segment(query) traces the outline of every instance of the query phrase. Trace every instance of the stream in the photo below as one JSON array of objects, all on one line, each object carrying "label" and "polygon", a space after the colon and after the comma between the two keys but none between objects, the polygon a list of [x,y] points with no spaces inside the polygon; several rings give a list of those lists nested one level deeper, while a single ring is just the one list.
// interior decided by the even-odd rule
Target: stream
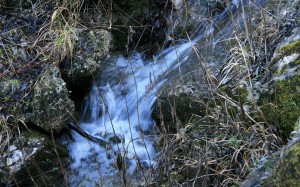
[{"label": "stream", "polygon": [[[100,138],[108,142],[109,146],[103,147],[82,137],[75,132],[72,133],[76,141],[68,144],[68,148],[72,159],[71,168],[71,175],[69,179],[70,186],[120,186],[125,183],[129,186],[133,186],[138,184],[142,185],[155,169],[157,153],[154,146],[155,133],[153,133],[154,122],[151,117],[152,107],[156,99],[156,93],[168,79],[168,75],[172,72],[181,72],[181,67],[189,65],[184,62],[197,61],[193,47],[203,48],[203,41],[210,37],[209,46],[217,44],[220,41],[228,38],[233,29],[231,24],[224,24],[224,20],[228,17],[228,9],[215,18],[214,22],[207,22],[199,26],[198,35],[194,40],[184,42],[179,45],[169,47],[153,58],[148,60],[143,59],[141,54],[135,52],[131,57],[127,58],[120,56],[113,56],[105,62],[101,75],[100,80],[94,83],[92,90],[86,97],[80,126],[89,134],[95,137]],[[221,28],[215,29],[218,22],[225,25]]]}]

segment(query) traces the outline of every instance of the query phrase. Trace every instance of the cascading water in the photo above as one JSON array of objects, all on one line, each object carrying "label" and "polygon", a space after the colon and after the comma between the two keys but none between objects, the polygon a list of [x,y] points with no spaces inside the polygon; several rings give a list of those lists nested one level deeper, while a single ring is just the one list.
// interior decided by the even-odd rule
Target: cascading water
[{"label": "cascading water", "polygon": [[[73,162],[71,164],[70,186],[120,186],[125,182],[131,186],[136,181],[142,179],[146,179],[147,175],[142,169],[155,167],[155,160],[156,154],[151,136],[145,134],[152,128],[154,123],[151,117],[151,108],[156,99],[155,93],[163,84],[166,80],[166,76],[172,71],[178,68],[180,73],[180,67],[186,60],[193,61],[191,58],[199,58],[191,52],[194,45],[198,51],[209,46],[215,47],[221,41],[228,40],[233,29],[233,25],[224,21],[230,13],[238,24],[240,18],[232,13],[238,5],[238,1],[233,1],[233,5],[230,10],[226,9],[223,13],[210,22],[204,22],[202,26],[199,26],[199,36],[192,41],[168,48],[159,55],[154,57],[153,60],[143,60],[140,54],[136,53],[131,58],[126,58],[121,56],[113,58],[103,67],[105,67],[101,73],[101,81],[94,83],[91,93],[85,99],[85,106],[80,127],[92,136],[102,139],[107,142],[109,146],[104,147],[94,142],[89,141],[76,133],[72,133],[76,141],[68,145]],[[215,29],[218,23],[228,23],[217,31]],[[206,46],[201,43],[204,39],[211,39]],[[214,61],[216,67],[221,65]],[[214,50],[221,50],[220,46]],[[213,52],[207,55],[212,56]]]},{"label": "cascading water", "polygon": [[83,113],[83,117],[81,126],[86,132],[95,137],[101,138],[109,143],[110,147],[102,147],[96,143],[87,140],[76,133],[73,134],[76,142],[70,144],[69,149],[74,162],[71,165],[73,171],[70,180],[71,186],[87,186],[115,184],[120,184],[121,177],[117,169],[118,162],[125,162],[120,164],[126,164],[126,174],[131,175],[137,171],[139,167],[145,168],[154,166],[156,153],[151,138],[143,133],[151,129],[153,122],[151,118],[151,107],[156,100],[155,91],[163,84],[166,73],[179,66],[191,49],[193,42],[189,42],[179,46],[170,48],[166,50],[160,55],[155,57],[153,61],[143,61],[140,54],[136,53],[129,59],[120,56],[115,59],[115,63],[110,63],[102,72],[103,76],[100,82],[95,83],[90,94],[85,99],[86,104]]}]

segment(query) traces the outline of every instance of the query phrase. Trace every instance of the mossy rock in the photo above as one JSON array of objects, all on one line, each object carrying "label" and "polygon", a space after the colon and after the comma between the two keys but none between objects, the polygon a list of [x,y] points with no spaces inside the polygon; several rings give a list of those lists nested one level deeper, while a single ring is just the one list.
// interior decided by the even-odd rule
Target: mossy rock
[{"label": "mossy rock", "polygon": [[299,169],[300,161],[300,142],[298,142],[292,146],[284,155],[280,162],[278,167],[275,173],[274,180],[275,185],[279,187],[280,186],[298,186],[300,183],[300,167]]},{"label": "mossy rock", "polygon": [[167,129],[171,132],[176,132],[180,128],[184,128],[186,124],[192,120],[194,115],[201,116],[206,116],[207,102],[204,95],[206,91],[205,88],[200,88],[198,83],[193,80],[193,74],[189,74],[183,77],[184,81],[178,80],[173,81],[170,85],[164,87],[159,95],[160,95],[154,105],[152,116],[157,123],[160,124],[162,123],[166,125]]},{"label": "mossy rock", "polygon": [[292,78],[287,80],[278,81],[274,83],[274,91],[271,95],[266,94],[261,96],[260,100],[262,108],[261,109],[268,123],[275,125],[278,129],[279,133],[284,140],[287,140],[294,128],[295,123],[296,123],[300,113],[300,76],[296,76]]},{"label": "mossy rock", "polygon": [[[283,156],[277,161],[279,162],[274,162],[277,160],[269,160],[273,163],[272,166],[272,175],[271,175],[264,181],[262,186],[278,186],[276,187],[285,186],[298,186],[299,183],[300,185],[300,171],[299,167],[300,163],[300,144],[299,140],[295,139],[293,139],[287,144],[287,148],[283,148]],[[299,125],[300,116],[299,115],[299,119],[297,123],[296,122],[296,127],[299,127],[300,123]],[[299,129],[295,129],[295,132],[297,132],[297,136],[299,136]]]},{"label": "mossy rock", "polygon": [[300,49],[300,40],[296,40],[298,41],[295,41],[291,43],[280,48],[280,53],[287,55],[290,55],[294,53],[299,53]]},{"label": "mossy rock", "polygon": [[153,116],[156,121],[160,122],[164,121],[164,124],[167,124],[168,127],[171,132],[175,132],[177,128],[178,125],[182,125],[187,124],[187,123],[191,118],[193,114],[200,115],[204,113],[205,113],[205,106],[201,104],[202,103],[196,101],[196,98],[193,98],[188,95],[183,93],[177,96],[173,95],[164,97],[160,97],[154,106],[155,106],[154,111],[152,116]]},{"label": "mossy rock", "polygon": [[34,89],[34,94],[31,103],[31,109],[32,111],[28,120],[29,121],[43,129],[45,131],[51,133],[59,134],[66,126],[67,122],[73,121],[73,116],[75,109],[74,102],[69,99],[69,92],[66,87],[66,84],[61,77],[58,67],[51,65],[41,76]]}]

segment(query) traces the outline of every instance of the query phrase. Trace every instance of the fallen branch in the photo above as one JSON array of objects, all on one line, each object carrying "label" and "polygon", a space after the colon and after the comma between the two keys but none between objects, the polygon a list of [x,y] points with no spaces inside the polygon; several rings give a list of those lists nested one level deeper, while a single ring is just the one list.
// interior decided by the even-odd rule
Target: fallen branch
[{"label": "fallen branch", "polygon": [[110,144],[107,143],[107,142],[99,138],[93,136],[84,131],[83,129],[71,122],[69,122],[67,127],[70,129],[74,130],[75,131],[83,137],[90,141],[94,142],[99,144],[100,146],[105,147]]}]

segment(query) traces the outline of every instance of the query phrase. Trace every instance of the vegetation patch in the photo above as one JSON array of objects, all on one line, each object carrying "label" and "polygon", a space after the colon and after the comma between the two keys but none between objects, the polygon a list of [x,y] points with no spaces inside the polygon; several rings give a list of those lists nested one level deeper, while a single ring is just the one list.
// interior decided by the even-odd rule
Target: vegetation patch
[{"label": "vegetation patch", "polygon": [[300,40],[296,40],[298,41],[295,41],[291,43],[280,48],[279,52],[283,54],[282,55],[286,56],[290,55],[294,53],[299,53],[300,49]]}]

